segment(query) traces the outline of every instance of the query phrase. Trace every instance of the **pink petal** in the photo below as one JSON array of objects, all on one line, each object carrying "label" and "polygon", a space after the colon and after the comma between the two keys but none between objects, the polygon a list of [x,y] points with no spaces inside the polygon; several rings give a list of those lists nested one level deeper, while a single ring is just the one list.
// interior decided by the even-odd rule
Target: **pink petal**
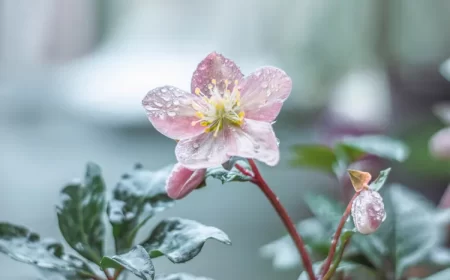
[{"label": "pink petal", "polygon": [[431,139],[429,143],[429,147],[432,155],[439,159],[450,159],[450,127],[448,127],[437,132]]},{"label": "pink petal", "polygon": [[212,79],[216,79],[218,88],[223,91],[225,87],[224,80],[227,79],[231,82],[227,89],[233,90],[234,84],[234,80],[240,80],[243,76],[238,66],[231,60],[215,52],[213,52],[207,56],[204,60],[202,60],[193,74],[191,85],[191,89],[193,93],[197,87],[200,88],[203,93],[208,94],[208,84],[210,84]]},{"label": "pink petal", "polygon": [[237,156],[256,159],[265,163],[268,165],[273,166],[279,162],[279,151],[277,139],[275,136],[272,126],[270,123],[246,119],[243,125],[240,129],[234,129],[233,136],[233,146],[228,152],[228,156]]},{"label": "pink petal", "polygon": [[171,86],[165,86],[151,90],[144,98],[142,103],[147,113],[148,118],[155,128],[161,133],[170,138],[177,139],[183,139],[195,136],[201,133],[205,129],[199,125],[193,126],[190,123],[199,119],[194,115],[195,111],[192,106],[192,102],[194,101],[199,104],[203,104],[204,102],[200,97]]},{"label": "pink petal", "polygon": [[169,197],[173,199],[180,199],[184,197],[195,189],[204,181],[205,177],[206,169],[191,170],[177,163],[174,167],[170,175],[167,180],[166,185],[166,190]]},{"label": "pink petal", "polygon": [[244,111],[248,119],[258,120],[270,122],[276,118],[280,111],[284,101],[288,98],[292,88],[292,81],[288,75],[283,71],[277,68],[271,67],[264,67],[246,77],[238,84],[241,91],[241,107]]},{"label": "pink petal", "polygon": [[226,153],[227,147],[227,140],[229,137],[229,132],[227,128],[225,128],[215,137],[213,132],[202,134],[192,138],[179,141],[176,147],[175,152],[178,161],[186,167],[193,169],[199,169],[211,167],[215,167],[227,161],[229,157]]},{"label": "pink petal", "polygon": [[354,199],[352,206],[351,211],[354,223],[358,231],[363,234],[369,234],[375,232],[386,218],[386,214],[382,197],[380,196],[378,192],[371,190],[364,190]]}]

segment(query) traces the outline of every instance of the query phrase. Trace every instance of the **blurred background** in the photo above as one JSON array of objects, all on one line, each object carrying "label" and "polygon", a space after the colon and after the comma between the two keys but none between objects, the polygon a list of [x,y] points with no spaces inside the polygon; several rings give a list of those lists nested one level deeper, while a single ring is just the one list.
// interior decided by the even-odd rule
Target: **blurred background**
[{"label": "blurred background", "polygon": [[[281,163],[275,168],[262,167],[263,173],[295,220],[308,216],[301,198],[306,190],[339,194],[337,181],[320,173],[289,167],[290,146],[298,143],[327,142],[339,136],[348,134],[383,133],[404,140],[412,150],[410,159],[403,165],[394,164],[392,180],[416,189],[437,203],[450,179],[450,163],[433,159],[428,148],[429,138],[445,125],[432,113],[433,105],[450,100],[450,82],[445,78],[446,68],[442,64],[450,55],[450,2],[445,0],[392,1],[260,0],[209,1],[205,0],[128,1],[86,0],[0,0],[0,220],[28,226],[42,235],[64,240],[58,230],[55,207],[58,202],[58,191],[70,178],[82,176],[85,162],[92,160],[101,165],[109,188],[113,188],[122,173],[131,169],[135,162],[142,162],[146,168],[156,169],[175,161],[174,142],[157,133],[148,121],[140,101],[150,89],[166,83],[189,90],[192,71],[209,52],[216,51],[236,61],[245,75],[260,66],[271,65],[284,69],[293,79],[294,89],[275,126],[281,149]],[[223,186],[214,181],[210,187],[197,191],[158,218],[177,216],[194,219],[223,229],[233,239],[233,247],[208,242],[197,259],[182,265],[174,265],[163,259],[157,259],[155,265],[158,273],[187,272],[219,279],[296,279],[298,271],[275,271],[270,261],[259,256],[260,247],[284,234],[284,228],[262,194],[251,184],[231,184]],[[24,280],[37,278],[36,269],[0,255],[0,275],[1,279]],[[155,226],[157,218],[147,226]]]}]

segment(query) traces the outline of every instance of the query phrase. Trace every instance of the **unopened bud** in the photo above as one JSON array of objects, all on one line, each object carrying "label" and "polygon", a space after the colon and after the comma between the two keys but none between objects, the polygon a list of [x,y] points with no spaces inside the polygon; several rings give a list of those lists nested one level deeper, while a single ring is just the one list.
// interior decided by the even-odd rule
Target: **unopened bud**
[{"label": "unopened bud", "polygon": [[379,193],[375,191],[368,189],[364,189],[360,193],[353,202],[351,211],[354,223],[358,231],[363,234],[369,234],[374,232],[380,227],[381,223],[385,220],[386,216],[383,200]]}]

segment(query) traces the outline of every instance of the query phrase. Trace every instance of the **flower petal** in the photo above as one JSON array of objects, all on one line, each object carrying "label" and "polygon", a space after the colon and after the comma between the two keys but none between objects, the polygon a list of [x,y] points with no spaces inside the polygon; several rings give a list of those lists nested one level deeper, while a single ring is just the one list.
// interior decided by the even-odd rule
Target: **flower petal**
[{"label": "flower petal", "polygon": [[167,180],[166,185],[166,190],[169,197],[173,199],[180,199],[184,197],[198,187],[205,179],[206,169],[191,170],[185,167],[179,163],[176,163],[170,175]]},{"label": "flower petal", "polygon": [[226,155],[227,145],[227,141],[229,133],[227,127],[214,136],[214,132],[204,133],[192,138],[179,141],[176,147],[175,152],[178,161],[187,168],[198,169],[211,167],[215,167],[227,161],[229,157]]},{"label": "flower petal", "polygon": [[214,78],[217,82],[218,89],[223,91],[225,87],[224,80],[228,79],[231,83],[228,87],[228,89],[232,90],[234,86],[233,80],[240,80],[243,76],[238,66],[231,60],[215,52],[213,52],[207,56],[204,60],[202,60],[193,74],[191,84],[191,88],[192,92],[195,92],[195,88],[199,88],[203,93],[208,94],[209,92],[208,85]]},{"label": "flower petal", "polygon": [[276,165],[279,161],[279,154],[278,141],[275,136],[271,123],[245,119],[243,126],[239,129],[234,129],[233,136],[233,147],[228,152],[228,156],[238,156],[246,158],[253,158],[272,166]]},{"label": "flower petal", "polygon": [[201,133],[205,129],[198,125],[194,126],[190,124],[198,119],[195,116],[195,111],[192,106],[193,101],[199,104],[203,104],[204,102],[200,97],[177,88],[169,86],[164,86],[151,90],[144,98],[142,103],[147,113],[148,118],[155,128],[161,133],[170,138],[177,139],[183,139],[195,136]]},{"label": "flower petal", "polygon": [[429,143],[429,147],[432,155],[437,158],[440,159],[450,159],[450,127],[442,129],[432,136],[432,137]]},{"label": "flower petal", "polygon": [[273,67],[264,67],[251,74],[240,81],[239,86],[241,93],[241,107],[244,111],[248,119],[258,120],[270,122],[276,118],[280,111],[284,101],[288,98],[292,88],[292,80],[285,72],[280,69]]}]

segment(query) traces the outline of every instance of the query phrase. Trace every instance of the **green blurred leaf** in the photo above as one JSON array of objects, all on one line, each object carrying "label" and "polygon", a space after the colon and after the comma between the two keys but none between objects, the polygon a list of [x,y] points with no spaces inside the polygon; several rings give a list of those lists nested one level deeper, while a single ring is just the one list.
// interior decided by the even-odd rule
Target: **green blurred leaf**
[{"label": "green blurred leaf", "polygon": [[224,184],[228,182],[244,182],[249,181],[253,178],[243,175],[235,166],[235,164],[238,164],[251,172],[251,169],[249,165],[247,160],[242,159],[238,158],[233,158],[233,159],[221,166],[212,168],[208,168],[204,179],[209,178],[209,177],[220,180]]},{"label": "green blurred leaf", "polygon": [[444,242],[445,234],[443,230],[443,225],[436,220],[436,215],[437,211],[433,205],[423,197],[407,188],[400,185],[391,185],[387,190],[387,197],[386,199],[391,206],[391,213],[386,214],[392,216],[391,222],[393,226],[394,231],[392,235],[395,241],[392,254],[396,262],[396,278],[400,279],[406,269],[414,265],[427,261],[435,248]]},{"label": "green blurred leaf", "polygon": [[335,146],[335,150],[337,154],[340,151],[344,152],[350,161],[350,163],[360,158],[364,154],[371,154],[383,158],[403,162],[409,157],[409,148],[401,141],[382,135],[363,135],[365,136],[351,137],[346,137],[340,140]]},{"label": "green blurred leaf", "polygon": [[334,173],[334,167],[337,161],[336,155],[334,153],[329,147],[322,145],[293,145],[293,150],[295,158],[291,162],[292,165],[321,170],[330,173]]},{"label": "green blurred leaf", "polygon": [[339,202],[322,195],[309,193],[305,195],[305,201],[310,210],[318,220],[322,222],[325,227],[335,229],[339,222],[346,208]]},{"label": "green blurred leaf", "polygon": [[213,280],[213,279],[205,277],[198,277],[190,274],[184,273],[178,273],[174,274],[167,275],[163,274],[157,274],[155,280]]},{"label": "green blurred leaf", "polygon": [[65,254],[63,246],[59,243],[49,240],[41,240],[38,234],[30,231],[24,227],[6,223],[0,223],[0,251],[17,261],[29,264],[36,266],[45,272],[62,274],[67,279],[74,280],[82,278],[83,279],[91,278],[94,274],[87,264],[80,259],[71,255]]},{"label": "green blurred leaf", "polygon": [[[333,280],[342,279],[342,277],[351,277],[348,279],[356,279],[373,280],[377,279],[375,271],[367,267],[360,264],[349,262],[342,261],[338,267],[335,276],[332,278]],[[313,269],[316,275],[320,272],[320,269],[323,263],[324,262],[318,262],[313,265]],[[304,270],[299,276],[298,280],[309,280],[308,274]]]},{"label": "green blurred leaf", "polygon": [[195,221],[181,218],[170,218],[164,220],[158,224],[151,234],[141,245],[149,252],[151,258],[155,258],[164,255],[171,261],[174,263],[182,263],[190,260],[199,254],[205,242],[209,239],[214,239],[228,245],[231,245],[229,238],[224,232],[217,228],[209,226],[206,226]]},{"label": "green blurred leaf", "polygon": [[380,171],[380,173],[378,177],[369,185],[370,189],[374,190],[375,191],[379,191],[384,185],[386,181],[391,170],[391,168],[387,168],[387,169]]},{"label": "green blurred leaf", "polygon": [[[260,252],[263,257],[272,259],[273,266],[278,269],[292,269],[302,264],[297,249],[294,244],[290,235],[286,235],[272,242],[261,247]],[[300,222],[297,226],[297,228],[305,243],[309,252],[313,255],[313,259],[322,259],[327,256],[330,245],[330,237],[328,234],[328,230],[315,218],[310,218]]]},{"label": "green blurred leaf", "polygon": [[450,268],[445,270],[444,270],[430,276],[423,279],[424,280],[446,280],[450,279]]},{"label": "green blurred leaf", "polygon": [[103,213],[105,206],[105,186],[101,175],[101,171],[99,166],[93,163],[88,163],[86,169],[84,183],[72,183],[63,188],[61,192],[62,201],[61,206],[57,207],[57,213],[60,231],[70,246],[84,257],[98,264],[104,251],[103,247],[105,230],[103,222]]},{"label": "green blurred leaf", "polygon": [[160,212],[173,205],[174,201],[168,197],[165,188],[166,179],[170,175],[173,165],[168,166],[156,171],[151,171],[143,169],[141,165],[137,164],[131,173],[123,175],[113,191],[113,199],[109,202],[107,211],[110,222],[113,228],[113,232],[115,243],[116,253],[121,253],[126,251],[131,248],[136,235],[138,231],[156,212]]},{"label": "green blurred leaf", "polygon": [[131,250],[125,254],[117,255],[110,257],[103,257],[100,265],[102,269],[110,268],[119,269],[124,268],[128,270],[134,274],[138,277],[145,280],[150,280],[154,279],[155,273],[154,266],[146,250],[142,246],[138,245]]}]

